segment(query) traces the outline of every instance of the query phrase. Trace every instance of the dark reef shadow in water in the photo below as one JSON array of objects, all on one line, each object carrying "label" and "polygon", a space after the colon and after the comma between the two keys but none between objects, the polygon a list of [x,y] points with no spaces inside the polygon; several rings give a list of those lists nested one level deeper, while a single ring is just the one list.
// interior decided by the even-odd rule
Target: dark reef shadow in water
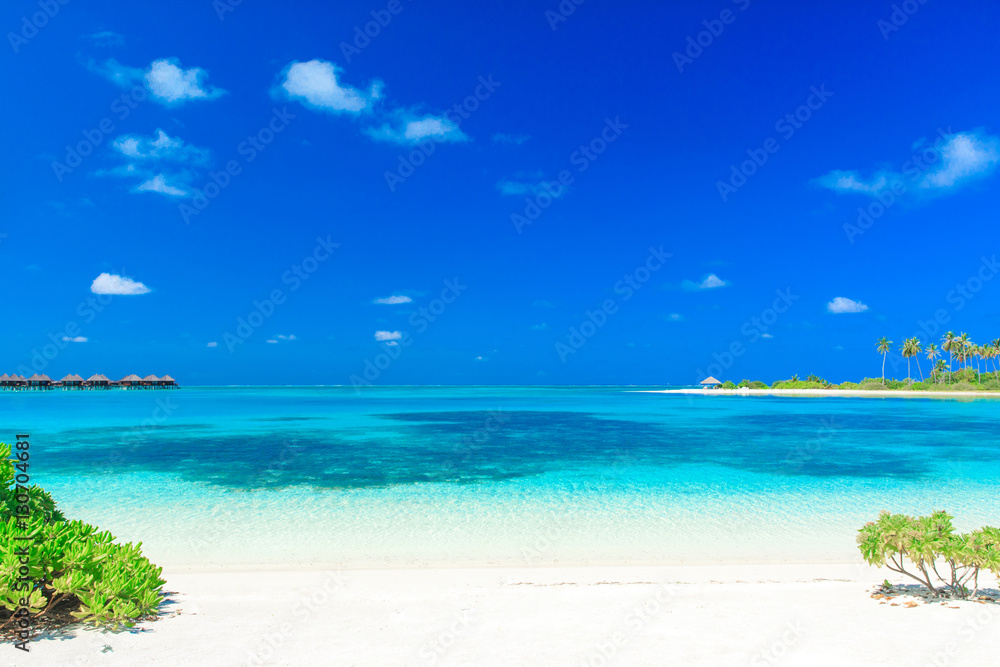
[{"label": "dark reef shadow in water", "polygon": [[234,488],[275,488],[304,483],[326,488],[361,488],[420,482],[475,482],[509,479],[582,466],[618,466],[623,474],[633,465],[672,467],[690,464],[713,464],[750,472],[790,476],[868,478],[925,476],[940,470],[945,463],[1000,460],[1000,435],[973,420],[950,428],[882,415],[842,415],[830,420],[819,414],[719,415],[701,422],[636,421],[568,411],[474,411],[392,413],[378,416],[388,423],[385,429],[310,429],[287,424],[271,433],[252,430],[240,435],[220,434],[205,424],[178,424],[125,434],[115,429],[80,429],[58,432],[38,455],[38,466],[52,473],[161,472]]}]

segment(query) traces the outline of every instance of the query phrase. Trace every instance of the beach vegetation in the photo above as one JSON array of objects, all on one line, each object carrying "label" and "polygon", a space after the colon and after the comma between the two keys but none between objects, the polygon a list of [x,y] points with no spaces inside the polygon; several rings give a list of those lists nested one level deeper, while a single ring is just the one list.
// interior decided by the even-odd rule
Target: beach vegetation
[{"label": "beach vegetation", "polygon": [[721,384],[721,388],[724,389],[736,389],[737,385],[732,382],[727,380]]},{"label": "beach vegetation", "polygon": [[883,511],[876,521],[868,523],[858,531],[857,541],[860,552],[868,564],[888,569],[918,582],[936,597],[975,598],[980,586],[980,574],[988,571],[1000,578],[1000,528],[986,527],[964,534],[957,533],[952,523],[953,517],[944,511],[936,511],[927,516],[917,517]]},{"label": "beach vegetation", "polygon": [[139,620],[154,618],[162,599],[162,571],[141,554],[141,544],[121,544],[108,532],[78,520],[67,520],[49,493],[36,485],[28,487],[16,483],[28,477],[25,451],[14,457],[10,446],[0,442],[0,636],[10,639],[27,626],[37,629],[53,629],[79,623],[112,630],[132,626]]}]

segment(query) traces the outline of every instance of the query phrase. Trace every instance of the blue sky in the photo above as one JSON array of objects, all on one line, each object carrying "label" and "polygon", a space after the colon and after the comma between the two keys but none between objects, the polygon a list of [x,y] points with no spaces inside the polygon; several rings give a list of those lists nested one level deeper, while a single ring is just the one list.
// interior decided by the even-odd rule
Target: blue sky
[{"label": "blue sky", "polygon": [[692,383],[705,371],[732,380],[816,373],[838,381],[880,373],[874,341],[952,328],[982,343],[1000,336],[995,199],[1000,130],[995,35],[1000,8],[986,3],[802,3],[749,0],[688,3],[510,2],[501,4],[396,2],[286,3],[176,2],[167,10],[138,3],[15,1],[5,4],[3,218],[0,224],[7,324],[0,333],[4,372],[171,374],[183,384]]}]

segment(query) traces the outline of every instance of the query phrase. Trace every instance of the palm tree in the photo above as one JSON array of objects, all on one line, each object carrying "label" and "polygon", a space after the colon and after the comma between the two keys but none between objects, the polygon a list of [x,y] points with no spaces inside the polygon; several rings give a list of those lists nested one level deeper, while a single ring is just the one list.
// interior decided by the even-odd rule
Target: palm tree
[{"label": "palm tree", "polygon": [[963,368],[967,367],[968,349],[971,344],[968,334],[963,332],[960,335],[957,340],[961,355],[963,364]]},{"label": "palm tree", "polygon": [[877,351],[883,355],[882,374],[882,380],[883,388],[885,385],[885,376],[884,371],[886,356],[893,343],[882,336],[877,343]]},{"label": "palm tree", "polygon": [[921,367],[919,363],[919,359],[918,355],[922,350],[920,339],[916,337],[911,339],[912,343],[911,350],[912,356],[917,357],[916,361],[921,378],[921,382],[923,382],[924,378]]},{"label": "palm tree", "polygon": [[985,373],[988,375],[989,371],[989,360],[995,358],[997,353],[996,349],[990,344],[985,344],[980,347],[980,353],[984,360]]},{"label": "palm tree", "polygon": [[971,348],[976,361],[977,371],[977,381],[981,386],[981,375],[980,360],[986,359],[984,346],[973,344]]},{"label": "palm tree", "polygon": [[910,371],[911,367],[910,362],[910,358],[916,353],[914,349],[916,338],[907,338],[901,346],[900,350],[903,357],[907,359],[907,383],[910,384]]},{"label": "palm tree", "polygon": [[994,364],[995,370],[995,377],[1000,381],[1000,364],[997,360],[1000,356],[1000,339],[994,339],[990,345],[993,349]]},{"label": "palm tree", "polygon": [[931,343],[926,349],[926,357],[929,361],[933,367],[935,361],[940,355],[940,351],[936,344]]},{"label": "palm tree", "polygon": [[949,384],[952,367],[952,362],[954,358],[954,353],[957,345],[956,338],[953,332],[949,331],[942,337],[942,343],[941,350],[949,352],[949,361],[948,365],[949,375]]},{"label": "palm tree", "polygon": [[937,361],[934,371],[938,373],[939,377],[943,376],[947,368],[946,362],[942,359]]}]

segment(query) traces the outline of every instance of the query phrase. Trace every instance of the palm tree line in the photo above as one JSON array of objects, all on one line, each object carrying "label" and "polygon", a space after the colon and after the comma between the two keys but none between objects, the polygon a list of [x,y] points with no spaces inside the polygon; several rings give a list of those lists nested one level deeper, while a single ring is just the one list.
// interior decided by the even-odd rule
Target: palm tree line
[{"label": "palm tree line", "polygon": [[[922,383],[925,377],[918,357],[922,352],[931,363],[931,379],[947,377],[950,385],[953,374],[953,364],[957,361],[961,370],[971,368],[974,361],[977,380],[981,384],[982,367],[989,373],[989,362],[993,359],[994,375],[1000,382],[1000,339],[995,339],[989,343],[980,345],[972,341],[967,333],[956,334],[950,331],[942,336],[940,347],[933,343],[924,348],[918,337],[907,338],[899,348],[900,353],[907,361],[907,381],[910,382],[911,370],[911,359],[915,357]],[[893,342],[882,336],[876,343],[877,351],[883,356],[882,369],[882,383],[885,384],[885,362],[887,355],[892,349]],[[944,352],[948,353],[947,363],[942,357]]]}]

